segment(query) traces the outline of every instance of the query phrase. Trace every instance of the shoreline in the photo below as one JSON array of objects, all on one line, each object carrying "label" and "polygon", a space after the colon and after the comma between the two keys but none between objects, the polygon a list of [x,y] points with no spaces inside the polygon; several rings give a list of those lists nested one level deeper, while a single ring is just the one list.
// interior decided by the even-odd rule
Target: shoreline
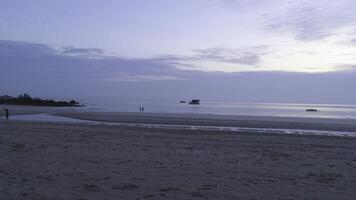
[{"label": "shoreline", "polygon": [[[205,129],[209,129],[213,128],[217,129],[222,128],[233,129],[237,128],[244,129],[272,129],[293,130],[306,131],[304,130],[317,131],[330,131],[345,132],[356,133],[356,119],[347,119],[315,118],[289,117],[248,116],[234,115],[203,114],[161,113],[122,112],[90,112],[79,109],[57,108],[45,107],[23,106],[10,106],[10,120],[23,117],[25,121],[31,121],[31,117],[40,117],[41,119],[34,121],[41,121],[45,122],[51,118],[65,117],[59,121],[97,123],[110,124],[118,123],[122,125],[129,125],[158,126],[170,126],[179,128],[179,126],[205,127]],[[50,121],[56,121],[56,119]]]},{"label": "shoreline", "polygon": [[[173,115],[182,116],[186,115],[195,116],[215,116],[228,117],[226,116],[235,117],[258,117],[269,117],[279,119],[285,118],[296,119],[300,118],[313,120],[317,119],[326,120],[352,120],[356,121],[356,116],[340,115],[311,115],[315,112],[308,112],[303,110],[304,115],[280,114],[256,114],[238,114],[214,112],[192,112],[176,111],[178,112],[160,111],[155,112],[153,111],[139,112],[135,110],[133,111],[123,111],[106,109],[102,109],[82,107],[52,107],[42,106],[20,105],[0,105],[0,107],[8,107],[12,112],[12,114],[29,114],[52,113],[75,112],[98,113],[106,113],[110,114],[114,113],[121,114],[135,114],[166,115]],[[345,105],[338,107],[343,107],[347,105]],[[356,108],[356,106],[351,106]]]},{"label": "shoreline", "polygon": [[[312,130],[300,129],[283,129],[261,128],[254,128],[232,127],[205,126],[176,125],[162,124],[145,124],[129,123],[107,122],[89,121],[72,118],[60,117],[61,119],[53,115],[54,118],[49,121],[47,117],[52,118],[49,114],[45,119],[30,119],[16,118],[15,120],[5,121],[7,120],[0,121],[1,126],[1,122],[10,123],[38,124],[59,125],[87,126],[103,126],[133,129],[152,130],[181,131],[197,131],[221,133],[240,134],[268,135],[277,135],[300,136],[306,136],[329,137],[335,137],[356,138],[356,132],[329,131]],[[28,115],[24,115],[24,117],[33,117]]]},{"label": "shoreline", "polygon": [[[15,122],[40,123],[44,123],[70,125],[100,125],[111,126],[124,127],[153,129],[174,130],[179,130],[183,131],[188,130],[213,131],[221,131],[234,133],[239,134],[244,133],[242,132],[253,134],[265,134],[306,135],[330,136],[345,137],[356,137],[356,132],[337,131],[323,130],[291,129],[293,128],[263,128],[241,127],[213,126],[210,122],[205,125],[187,125],[177,124],[175,125],[171,123],[167,124],[158,124],[159,121],[155,120],[148,124],[143,123],[125,122],[115,122],[97,121],[85,120],[76,118],[72,118],[68,116],[64,117],[56,115],[50,114],[32,114],[30,115],[19,115],[13,116],[11,121]],[[6,121],[1,119],[0,121]],[[144,116],[147,117],[147,114]],[[317,127],[314,129],[318,129]]]},{"label": "shoreline", "polygon": [[124,113],[116,112],[64,112],[52,114],[52,115],[92,121],[116,123],[152,124],[173,125],[207,126],[224,127],[256,128],[281,129],[297,129],[308,130],[331,131],[352,132],[356,132],[356,119],[307,118],[287,117],[277,117],[255,116],[224,115],[200,114],[179,114],[157,113],[132,113],[122,112]]}]

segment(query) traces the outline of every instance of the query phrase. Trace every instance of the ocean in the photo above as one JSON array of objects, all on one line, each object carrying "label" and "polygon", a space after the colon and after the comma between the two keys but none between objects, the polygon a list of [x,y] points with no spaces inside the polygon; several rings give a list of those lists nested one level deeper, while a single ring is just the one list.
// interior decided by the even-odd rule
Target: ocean
[{"label": "ocean", "polygon": [[[139,107],[144,107],[144,112],[159,113],[179,113],[202,114],[236,115],[268,116],[304,117],[321,118],[351,118],[356,119],[356,105],[324,104],[303,104],[281,103],[251,103],[235,102],[213,101],[207,101],[201,100],[201,105],[190,105],[186,103],[180,103],[179,101],[159,100],[133,100],[111,99],[81,99],[81,101],[87,105],[81,109],[86,111],[109,112],[139,112]],[[306,112],[305,110],[310,108],[319,110],[317,112]]]}]

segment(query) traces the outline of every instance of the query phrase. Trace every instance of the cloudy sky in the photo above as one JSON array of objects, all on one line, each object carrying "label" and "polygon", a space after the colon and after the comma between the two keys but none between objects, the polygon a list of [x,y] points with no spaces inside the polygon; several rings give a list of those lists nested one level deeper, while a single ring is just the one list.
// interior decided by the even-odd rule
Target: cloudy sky
[{"label": "cloudy sky", "polygon": [[22,92],[27,92],[40,96],[48,96],[93,97],[97,96],[142,98],[146,97],[179,98],[199,97],[210,99],[224,99],[240,101],[275,102],[349,103],[356,104],[356,5],[353,0],[193,0],[63,0],[59,1],[37,0],[2,0],[0,10],[0,93],[16,94]]}]

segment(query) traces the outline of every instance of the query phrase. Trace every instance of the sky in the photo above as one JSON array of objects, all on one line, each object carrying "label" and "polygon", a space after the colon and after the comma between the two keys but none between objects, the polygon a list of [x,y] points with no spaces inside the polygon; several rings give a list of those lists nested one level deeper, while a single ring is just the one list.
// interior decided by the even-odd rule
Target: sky
[{"label": "sky", "polygon": [[356,5],[353,0],[224,0],[85,0],[63,0],[59,1],[37,0],[1,0],[0,12],[0,94],[15,94],[26,92],[39,96],[63,97],[154,98],[191,98],[195,97],[208,99],[255,102],[330,103],[356,104]]}]

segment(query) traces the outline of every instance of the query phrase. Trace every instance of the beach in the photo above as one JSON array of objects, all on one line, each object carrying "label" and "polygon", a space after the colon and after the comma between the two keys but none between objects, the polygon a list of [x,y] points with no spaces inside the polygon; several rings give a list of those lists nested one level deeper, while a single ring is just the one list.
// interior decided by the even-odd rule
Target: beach
[{"label": "beach", "polygon": [[54,115],[85,120],[97,121],[102,122],[148,124],[177,125],[205,126],[226,127],[262,128],[273,129],[290,129],[313,130],[336,131],[341,131],[356,132],[356,119],[345,119],[323,118],[292,117],[261,116],[222,115],[206,114],[195,114],[187,113],[183,114],[171,113],[152,113],[118,112],[61,112]]},{"label": "beach", "polygon": [[[26,122],[1,120],[0,125],[0,186],[0,199],[85,199],[89,200],[102,199],[324,199],[353,199],[356,191],[356,138],[350,137],[251,133],[242,131],[234,132],[219,130],[196,130],[173,128],[168,129],[118,125],[62,123],[56,122]],[[131,119],[136,115],[135,122],[140,122],[144,119],[156,120],[161,114],[142,114],[140,119],[137,114],[126,114],[126,119]],[[209,120],[189,117],[189,121],[199,123],[210,123],[217,119]],[[110,121],[122,121],[123,113],[117,115]],[[100,121],[106,116],[102,113],[95,116]],[[86,118],[93,118],[94,114],[87,113]],[[169,122],[175,121],[164,115]],[[70,115],[63,111],[61,115]],[[168,122],[161,119],[160,123]],[[183,122],[178,120],[177,124]]]},{"label": "beach", "polygon": [[348,0],[285,1],[281,0],[108,0],[60,0],[7,0],[0,3],[0,200],[356,200],[356,1]]}]

